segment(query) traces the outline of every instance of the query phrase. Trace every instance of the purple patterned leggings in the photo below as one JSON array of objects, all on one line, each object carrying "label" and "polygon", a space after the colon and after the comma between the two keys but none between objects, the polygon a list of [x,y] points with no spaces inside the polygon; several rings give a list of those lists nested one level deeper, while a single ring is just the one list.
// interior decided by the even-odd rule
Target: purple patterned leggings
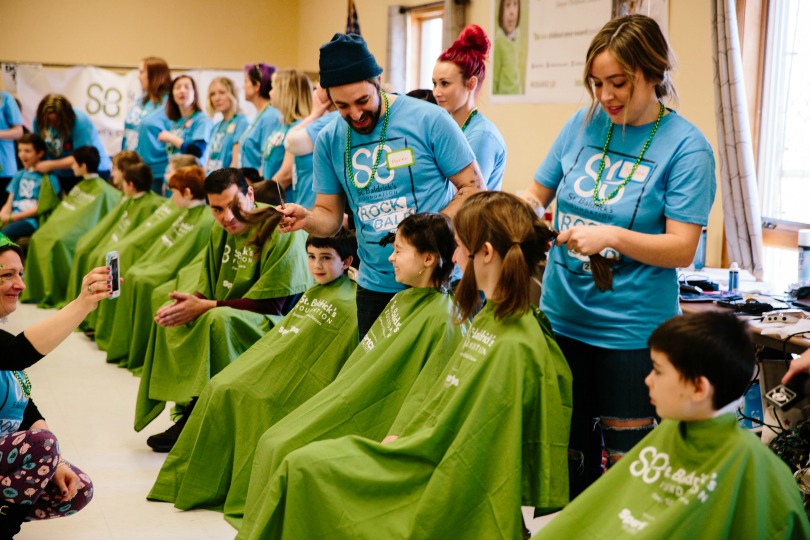
[{"label": "purple patterned leggings", "polygon": [[83,472],[72,465],[68,465],[81,481],[80,487],[75,497],[69,501],[61,501],[58,488],[52,480],[59,461],[59,447],[55,436],[48,430],[21,431],[0,437],[0,499],[14,504],[31,505],[32,510],[26,519],[31,520],[42,520],[71,515],[85,507],[93,497],[93,486],[89,477]]}]

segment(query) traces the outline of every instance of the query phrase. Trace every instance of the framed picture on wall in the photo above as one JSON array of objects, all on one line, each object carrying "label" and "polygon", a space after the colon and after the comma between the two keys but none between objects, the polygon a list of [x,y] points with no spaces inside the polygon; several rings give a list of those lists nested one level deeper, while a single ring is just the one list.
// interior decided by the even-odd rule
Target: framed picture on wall
[{"label": "framed picture on wall", "polygon": [[660,27],[664,35],[668,38],[668,28],[669,0],[613,0],[612,13],[613,17],[629,15],[630,14],[641,14],[646,15],[654,19]]}]

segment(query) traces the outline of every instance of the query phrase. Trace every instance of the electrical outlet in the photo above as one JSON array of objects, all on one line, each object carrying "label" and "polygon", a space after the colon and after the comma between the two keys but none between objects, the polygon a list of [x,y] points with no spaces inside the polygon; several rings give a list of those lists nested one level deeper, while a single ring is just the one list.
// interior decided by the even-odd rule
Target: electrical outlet
[{"label": "electrical outlet", "polygon": [[798,322],[806,317],[804,312],[800,310],[782,310],[780,311],[775,311],[764,314],[762,320],[763,323],[778,324],[793,324]]}]

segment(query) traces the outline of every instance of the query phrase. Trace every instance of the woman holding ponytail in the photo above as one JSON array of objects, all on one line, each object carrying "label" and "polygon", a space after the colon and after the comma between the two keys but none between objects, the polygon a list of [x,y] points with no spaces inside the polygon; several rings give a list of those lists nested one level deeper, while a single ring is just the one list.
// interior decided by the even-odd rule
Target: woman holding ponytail
[{"label": "woman holding ponytail", "polygon": [[[591,106],[576,113],[565,126],[523,195],[539,209],[557,200],[554,226],[560,233],[550,253],[540,305],[547,314],[574,376],[574,416],[571,432],[571,498],[602,475],[603,444],[611,466],[657,425],[644,380],[652,367],[647,341],[654,328],[679,312],[676,268],[689,265],[695,254],[702,226],[706,226],[715,191],[715,165],[711,146],[695,126],[664,104],[664,98],[675,96],[671,80],[672,52],[656,21],[640,14],[610,20],[593,38],[585,62],[584,83],[592,99]],[[598,254],[612,262],[612,289],[600,291],[593,282],[590,257]]]},{"label": "woman holding ponytail", "polygon": [[469,25],[463,29],[457,40],[440,55],[433,72],[433,94],[438,104],[450,114],[462,130],[475,155],[487,186],[488,190],[500,190],[506,162],[506,146],[503,138],[494,124],[480,113],[477,107],[477,98],[486,74],[485,64],[491,47],[489,39],[483,29],[476,25]]},{"label": "woman holding ponytail", "polygon": [[[489,191],[470,196],[454,217],[457,247],[453,259],[465,272],[455,297],[457,322],[467,321],[475,314],[470,329],[437,378],[414,385],[383,441],[354,436],[314,442],[287,455],[271,477],[260,479],[267,485],[259,512],[247,511],[238,538],[519,538],[522,530],[521,504],[549,511],[567,503],[566,463],[571,406],[571,374],[542,314],[530,306],[529,280],[543,260],[552,234],[524,201],[507,193]],[[482,309],[481,291],[488,301]]]}]

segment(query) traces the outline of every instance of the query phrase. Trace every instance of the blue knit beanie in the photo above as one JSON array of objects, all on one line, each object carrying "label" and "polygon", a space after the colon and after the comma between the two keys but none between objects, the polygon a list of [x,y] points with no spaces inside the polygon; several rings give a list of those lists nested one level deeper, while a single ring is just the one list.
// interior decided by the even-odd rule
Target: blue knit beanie
[{"label": "blue knit beanie", "polygon": [[323,89],[372,79],[380,75],[384,71],[377,63],[374,57],[370,52],[365,41],[359,34],[344,34],[336,33],[330,42],[321,46],[319,63],[320,73],[320,84]]}]

